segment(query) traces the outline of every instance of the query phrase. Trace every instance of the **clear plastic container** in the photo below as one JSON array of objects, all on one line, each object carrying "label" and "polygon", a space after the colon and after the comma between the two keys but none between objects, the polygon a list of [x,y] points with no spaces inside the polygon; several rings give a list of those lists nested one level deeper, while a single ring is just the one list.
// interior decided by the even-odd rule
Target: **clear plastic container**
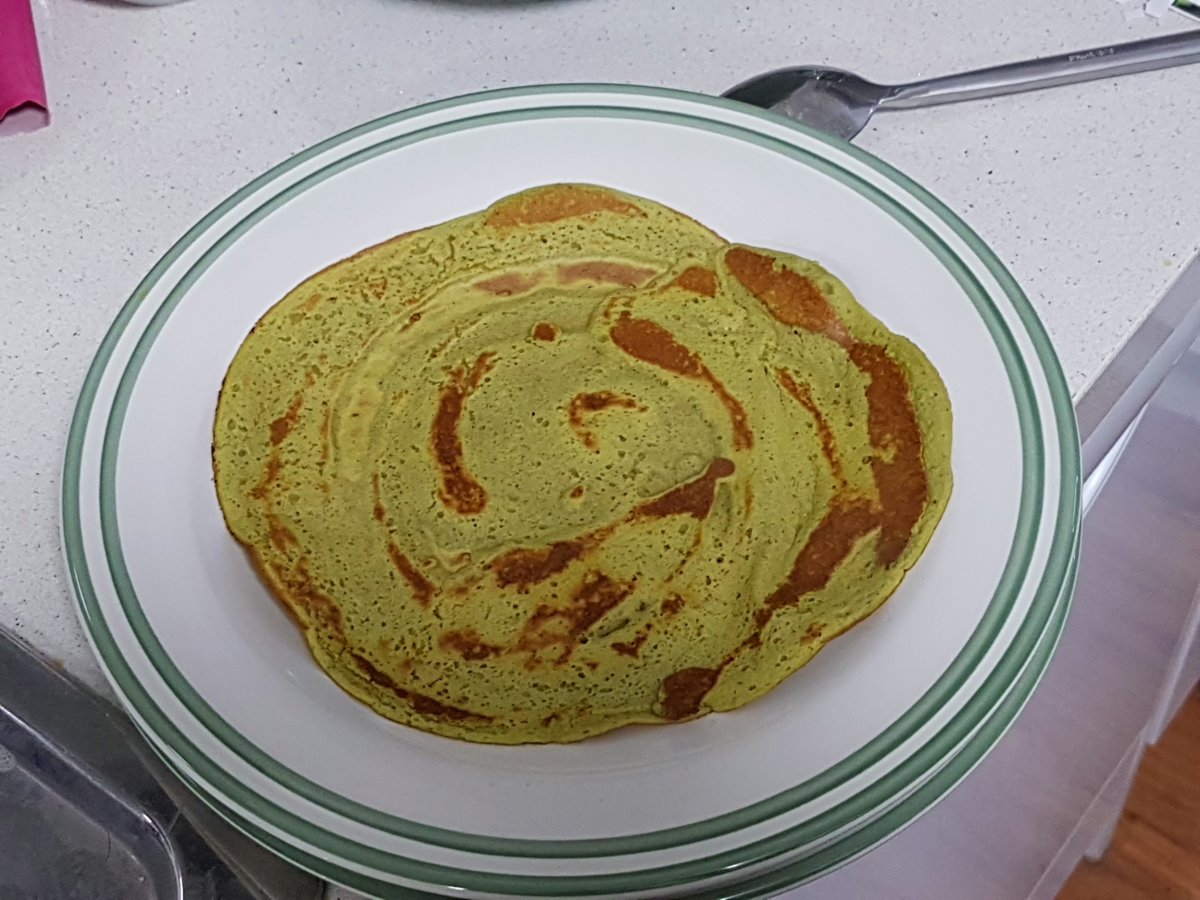
[{"label": "clear plastic container", "polygon": [[156,821],[82,767],[35,732],[0,712],[0,879],[0,897],[10,900],[94,900],[111,897],[143,900],[180,896],[178,860],[169,838]]},{"label": "clear plastic container", "polygon": [[[7,900],[242,900],[269,898],[308,900],[321,894],[321,882],[295,869],[229,827],[198,800],[163,766],[120,712],[42,659],[36,652],[0,628],[0,899]],[[218,857],[209,842],[221,848],[224,858]]]}]

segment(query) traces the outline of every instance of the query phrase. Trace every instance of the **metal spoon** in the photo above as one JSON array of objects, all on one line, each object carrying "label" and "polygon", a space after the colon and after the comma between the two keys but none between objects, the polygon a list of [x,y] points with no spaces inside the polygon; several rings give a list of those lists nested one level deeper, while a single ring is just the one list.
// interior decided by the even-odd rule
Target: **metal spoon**
[{"label": "metal spoon", "polygon": [[781,69],[754,77],[725,92],[724,96],[782,114],[846,140],[858,134],[876,111],[910,109],[1013,93],[1200,62],[1200,29],[1183,33],[1003,65],[900,85],[884,85],[871,82],[853,73],[832,68],[810,66]]}]

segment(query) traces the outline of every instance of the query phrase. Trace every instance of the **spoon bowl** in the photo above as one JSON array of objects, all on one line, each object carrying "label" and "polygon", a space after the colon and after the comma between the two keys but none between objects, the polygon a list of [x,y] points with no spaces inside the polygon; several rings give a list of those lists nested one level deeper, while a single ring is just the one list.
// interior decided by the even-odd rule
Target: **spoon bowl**
[{"label": "spoon bowl", "polygon": [[899,85],[882,85],[842,69],[814,66],[793,67],[775,70],[744,81],[725,93],[725,97],[768,109],[848,141],[856,137],[877,110],[909,109],[1027,91],[1200,62],[1200,29],[1113,46],[1095,48]]},{"label": "spoon bowl", "polygon": [[853,73],[835,68],[807,66],[779,69],[745,81],[726,92],[723,96],[776,112],[846,140],[851,140],[861,131],[889,92],[888,87],[867,80]]}]

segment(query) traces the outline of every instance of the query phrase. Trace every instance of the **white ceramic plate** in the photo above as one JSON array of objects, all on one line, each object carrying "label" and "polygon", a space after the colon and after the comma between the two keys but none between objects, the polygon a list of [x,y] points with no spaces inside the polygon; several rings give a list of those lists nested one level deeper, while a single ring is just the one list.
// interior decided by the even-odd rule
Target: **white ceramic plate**
[{"label": "white ceramic plate", "polygon": [[[861,150],[736,104],[672,91],[575,85],[505,91],[438,103],[369,123],[301,153],[244,188],[203,219],[154,268],[119,315],[89,372],[71,430],[64,480],[64,542],[85,626],[119,697],[165,758],[243,827],[335,880],[513,894],[653,893],[737,879],[802,858],[841,858],[867,834],[878,840],[916,814],[948,787],[944,773],[978,761],[1013,715],[1044,665],[1068,597],[1079,518],[1077,444],[1069,395],[1046,336],[1018,287],[976,235],[921,188]],[[474,211],[513,191],[552,181],[594,182],[649,197],[695,217],[731,239],[814,257],[846,281],[865,307],[922,347],[944,376],[954,409],[954,494],[932,543],[891,601],[772,693],[742,710],[676,726],[630,728],[572,746],[507,748],[453,742],[387,722],[344,694],[315,667],[296,628],[266,591],[224,527],[212,488],[209,447],[215,399],[226,367],[251,325],[287,290],[316,270],[392,235]]]},{"label": "white ceramic plate", "polygon": [[[639,895],[651,897],[685,897],[689,900],[739,900],[764,897],[813,879],[835,867],[858,857],[905,826],[966,776],[992,746],[1028,699],[1059,639],[1069,605],[1065,596],[1039,642],[1034,657],[999,707],[965,747],[905,801],[830,845],[783,854],[751,873],[740,868],[726,877],[707,877],[702,883],[688,882]],[[399,890],[395,882],[365,876],[359,872],[320,861],[291,844],[281,841],[222,805],[220,801],[193,785],[219,812],[238,827],[297,864],[364,893],[379,897],[421,897],[446,893],[446,885],[412,882]],[[1074,584],[1074,568],[1064,588],[1068,595]],[[486,896],[506,897],[515,896],[488,891]],[[466,895],[481,896],[480,892],[470,890]]]}]

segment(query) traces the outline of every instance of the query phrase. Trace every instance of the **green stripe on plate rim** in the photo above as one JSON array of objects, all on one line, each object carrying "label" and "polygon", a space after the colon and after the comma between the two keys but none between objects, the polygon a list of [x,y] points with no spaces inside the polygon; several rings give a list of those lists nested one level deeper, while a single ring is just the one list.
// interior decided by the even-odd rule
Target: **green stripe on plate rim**
[{"label": "green stripe on plate rim", "polygon": [[[110,668],[110,675],[125,691],[129,701],[160,734],[169,735],[177,740],[163,739],[166,744],[181,750],[180,757],[196,756],[195,751],[143,693],[120,657],[96,604],[82,550],[82,536],[78,515],[78,487],[83,441],[96,390],[112,350],[147,292],[185,250],[234,205],[295,166],[336,145],[371,130],[436,109],[476,102],[478,98],[464,98],[390,116],[340,135],[288,161],[260,177],[204,218],[157,264],[117,318],[101,346],[85,385],[71,430],[64,484],[64,534],[68,558],[83,618],[103,659]],[[936,201],[917,186],[882,163],[853,148],[797,128],[857,158],[912,192],[969,242],[995,276],[999,278],[1029,332],[1041,357],[1056,405],[1059,430],[1064,450],[1063,506],[1074,496],[1074,523],[1060,512],[1056,551],[1042,588],[1050,582],[1055,563],[1069,558],[1062,545],[1077,528],[1078,460],[1066,449],[1074,445],[1074,423],[1068,395],[1044,332],[1016,285],[982,243]],[[602,855],[607,852],[643,851],[673,844],[659,839],[664,835],[689,841],[701,838],[706,822],[647,836],[630,836],[613,841],[547,842],[562,852],[554,855]],[[615,92],[668,97],[722,107],[738,108],[730,103],[674,92],[597,86],[585,88],[556,88],[514,89],[489,96],[537,96],[569,89],[572,93]],[[740,137],[773,146],[795,155],[799,149],[760,134],[699,119],[701,127],[717,126]],[[811,781],[764,803],[794,805],[796,792],[810,785]],[[404,822],[405,831],[419,830],[418,840],[428,841],[439,830]],[[501,848],[508,840],[484,837],[489,853]],[[753,822],[778,813],[769,808],[755,816],[760,805],[750,808]],[[737,827],[746,827],[747,809],[715,820],[719,822],[731,816],[739,817]],[[619,114],[609,106],[586,111],[587,115]],[[462,847],[462,836],[448,831],[444,836],[451,838],[449,846]],[[540,115],[564,115],[562,108],[541,110]],[[631,112],[657,119],[663,115],[636,109]],[[245,793],[235,785],[228,791],[231,798]],[[530,855],[545,856],[544,848],[536,847]],[[862,762],[862,753],[847,762]],[[517,110],[516,115],[529,115],[529,110]],[[518,842],[522,848],[529,848],[529,842]],[[335,796],[334,800],[350,803]]]},{"label": "green stripe on plate rim", "polygon": [[[695,900],[739,900],[762,897],[808,882],[857,858],[892,836],[966,777],[1007,730],[1026,703],[1044,673],[1064,627],[1077,573],[1077,557],[1073,557],[1071,568],[1053,616],[1039,642],[1032,659],[1000,706],[954,758],[897,806],[860,829],[807,856],[718,889],[700,889],[700,893],[688,894]],[[176,773],[212,806],[229,823],[304,870],[348,887],[379,898],[419,898],[445,896],[380,880],[315,857],[275,837],[237,814],[176,769]],[[678,882],[665,887],[687,886],[688,882]],[[436,885],[442,888],[455,888],[459,885]]]}]

